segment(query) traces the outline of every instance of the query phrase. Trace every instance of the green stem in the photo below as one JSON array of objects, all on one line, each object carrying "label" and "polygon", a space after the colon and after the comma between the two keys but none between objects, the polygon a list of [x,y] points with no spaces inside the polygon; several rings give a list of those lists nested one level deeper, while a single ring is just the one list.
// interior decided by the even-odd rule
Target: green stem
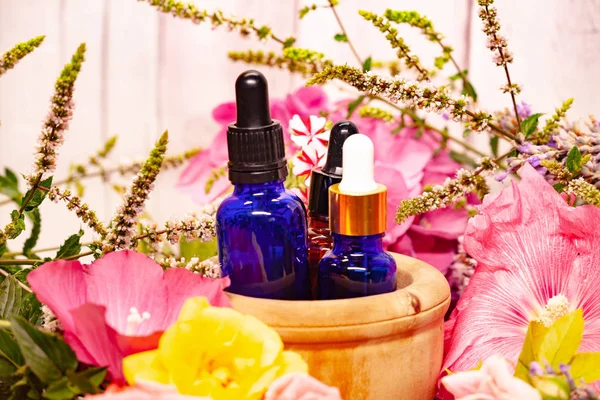
[{"label": "green stem", "polygon": [[[0,265],[33,265],[42,262],[42,260],[36,259],[0,259]],[[94,254],[93,250],[67,257],[60,260],[73,260],[77,259]]]},{"label": "green stem", "polygon": [[329,0],[330,7],[333,13],[342,32],[346,38],[349,46],[355,57],[359,63],[361,67],[362,67],[364,63],[350,39],[346,31],[341,19],[338,14],[335,8],[335,6],[332,0]]}]

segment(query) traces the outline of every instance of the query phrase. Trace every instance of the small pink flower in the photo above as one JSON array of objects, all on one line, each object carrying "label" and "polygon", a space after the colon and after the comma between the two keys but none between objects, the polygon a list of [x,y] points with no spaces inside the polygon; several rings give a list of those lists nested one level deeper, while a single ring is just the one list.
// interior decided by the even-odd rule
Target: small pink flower
[{"label": "small pink flower", "polygon": [[600,224],[600,209],[593,206],[572,207],[527,163],[520,169],[521,180],[497,194],[486,196],[480,208],[480,213],[470,220],[464,238],[465,251],[477,262],[477,268],[451,316],[446,327],[446,353],[443,368],[456,372],[474,368],[478,363],[494,354],[500,354],[514,364],[518,359],[529,323],[534,319],[549,326],[558,318],[575,309],[583,309],[585,328],[579,352],[600,351],[600,298],[597,294],[600,289],[600,234],[597,228]]},{"label": "small pink flower", "polygon": [[84,399],[87,400],[210,400],[210,398],[204,397],[182,395],[178,393],[176,387],[171,385],[165,385],[148,381],[142,384],[131,387],[126,387],[110,386],[104,393],[96,395],[86,395]]},{"label": "small pink flower", "polygon": [[527,383],[513,376],[513,367],[502,356],[494,355],[484,361],[479,371],[478,370],[455,373],[444,377],[441,381],[446,390],[450,392],[457,400],[541,400],[542,398],[539,392]]},{"label": "small pink flower", "polygon": [[292,160],[293,170],[292,168],[292,173],[297,176],[306,176],[305,185],[310,186],[310,172],[315,168],[324,166],[327,154],[319,149],[320,145],[314,142],[305,146],[302,149]]},{"label": "small pink flower", "polygon": [[336,388],[328,386],[314,378],[306,374],[295,373],[293,374],[287,374],[279,378],[271,384],[265,396],[265,400],[341,400],[340,391]]},{"label": "small pink flower", "polygon": [[229,307],[229,301],[223,290],[229,283],[228,278],[213,280],[180,268],[173,268],[163,271],[161,266],[143,254],[127,250],[108,254],[88,265],[83,265],[76,261],[56,261],[44,264],[28,274],[28,281],[37,298],[52,310],[63,327],[65,340],[73,349],[80,361],[90,365],[107,366],[110,377],[117,383],[123,382],[122,359],[128,355],[156,348],[161,335],[177,318],[184,301],[189,297],[204,296],[215,306]]},{"label": "small pink flower", "polygon": [[324,155],[326,152],[329,139],[330,131],[325,129],[326,122],[326,118],[312,115],[306,120],[306,124],[296,113],[289,122],[290,131],[291,135],[291,139],[299,148],[303,149],[308,146],[311,146],[320,152]]}]

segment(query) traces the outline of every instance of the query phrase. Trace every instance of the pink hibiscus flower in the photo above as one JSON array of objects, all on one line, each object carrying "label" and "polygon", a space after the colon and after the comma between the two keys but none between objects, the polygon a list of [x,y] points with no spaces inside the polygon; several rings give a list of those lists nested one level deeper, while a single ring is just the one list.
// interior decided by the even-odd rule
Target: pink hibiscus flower
[{"label": "pink hibiscus flower", "polygon": [[498,353],[515,365],[522,347],[529,322],[535,319],[549,326],[558,318],[570,311],[581,308],[584,316],[585,330],[579,351],[600,351],[600,297],[596,296],[600,288],[600,235],[597,228],[600,223],[600,209],[593,206],[571,207],[530,165],[526,164],[520,169],[521,181],[495,195],[487,195],[480,207],[480,214],[470,220],[464,239],[464,248],[478,262],[476,270],[446,325],[446,353],[443,368],[455,372],[474,368],[480,361]]},{"label": "pink hibiscus flower", "polygon": [[76,261],[56,261],[44,264],[28,275],[28,281],[37,298],[54,312],[62,326],[66,342],[71,346],[80,361],[90,365],[107,366],[109,375],[115,382],[123,382],[122,359],[128,355],[156,348],[162,332],[176,320],[183,303],[188,297],[205,296],[213,305],[229,307],[229,301],[223,290],[228,284],[228,278],[213,280],[183,269],[175,268],[164,271],[161,266],[143,254],[132,251],[121,251],[107,254],[89,265],[83,265]]},{"label": "pink hibiscus flower", "polygon": [[[236,121],[236,107],[234,101],[220,105],[213,110],[213,119],[220,124],[221,128],[209,147],[198,154],[191,160],[180,176],[177,185],[183,192],[189,194],[196,203],[203,204],[210,203],[229,190],[231,186],[226,173],[217,173],[226,168],[228,159],[226,130],[228,124]],[[283,131],[287,132],[289,128],[288,124],[294,115],[298,115],[300,119],[308,120],[310,115],[318,115],[323,110],[327,110],[328,98],[321,87],[309,87],[300,89],[294,93],[289,95],[284,99],[271,99],[271,117],[280,121]],[[289,135],[284,133],[284,138],[289,146]]]},{"label": "pink hibiscus flower", "polygon": [[175,386],[171,385],[165,385],[148,381],[132,387],[121,387],[114,385],[109,387],[104,393],[95,395],[85,395],[84,400],[212,400],[207,397],[190,396],[179,394]]}]

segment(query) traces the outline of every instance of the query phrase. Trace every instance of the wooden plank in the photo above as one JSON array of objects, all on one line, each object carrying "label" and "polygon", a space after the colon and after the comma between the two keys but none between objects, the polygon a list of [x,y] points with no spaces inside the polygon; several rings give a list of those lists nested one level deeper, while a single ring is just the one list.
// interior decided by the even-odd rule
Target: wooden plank
[{"label": "wooden plank", "polygon": [[[228,61],[227,52],[233,50],[256,49],[269,49],[278,50],[282,47],[274,42],[261,43],[252,35],[244,40],[237,32],[228,32],[225,27],[214,29],[208,23],[197,25],[165,14],[161,15],[159,47],[160,61],[159,112],[161,129],[169,129],[170,135],[169,153],[174,154],[193,147],[209,145],[219,128],[212,118],[211,112],[218,104],[235,100],[234,83],[238,75],[249,67],[245,64]],[[195,1],[198,7],[209,10],[221,9],[227,14],[234,14],[238,17],[253,18],[258,25],[268,24],[278,36],[287,37],[293,34],[296,11],[295,2],[287,1],[255,0],[249,1],[237,0],[215,1]],[[159,177],[160,197],[154,196],[153,201],[159,205],[153,209],[159,221],[199,208],[189,197],[182,195],[174,186],[180,171],[167,171]],[[285,95],[290,91],[291,77],[287,72],[265,69],[272,97]]]}]

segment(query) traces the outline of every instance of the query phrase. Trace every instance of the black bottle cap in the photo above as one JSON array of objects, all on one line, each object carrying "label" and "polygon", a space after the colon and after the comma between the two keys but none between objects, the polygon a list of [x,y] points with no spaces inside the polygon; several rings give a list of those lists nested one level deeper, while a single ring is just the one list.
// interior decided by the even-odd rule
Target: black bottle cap
[{"label": "black bottle cap", "polygon": [[329,187],[334,184],[340,183],[342,178],[342,151],[345,140],[352,135],[358,133],[358,129],[355,124],[349,121],[340,121],[333,126],[331,130],[328,146],[326,163],[322,169],[315,169],[311,173],[310,189],[308,207],[309,212],[320,215],[328,216],[329,212]]},{"label": "black bottle cap", "polygon": [[237,78],[235,86],[236,92],[236,99],[237,121],[228,126],[227,137],[229,160],[228,164],[229,174],[229,180],[233,183],[262,183],[282,179],[287,176],[287,167],[282,129],[278,120],[271,120],[268,93],[268,85],[265,77],[258,71],[250,70],[243,73]]}]

